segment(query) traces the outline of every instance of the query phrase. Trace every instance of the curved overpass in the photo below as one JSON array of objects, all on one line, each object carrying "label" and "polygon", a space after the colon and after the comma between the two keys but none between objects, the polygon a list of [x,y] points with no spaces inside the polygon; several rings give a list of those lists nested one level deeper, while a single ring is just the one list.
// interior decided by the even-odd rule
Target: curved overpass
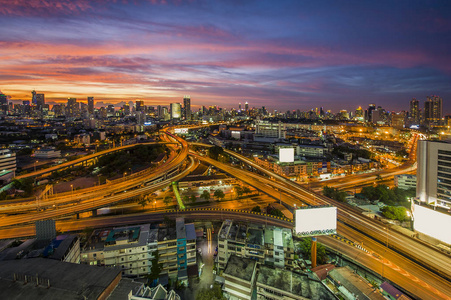
[{"label": "curved overpass", "polygon": [[167,144],[175,144],[171,142],[150,142],[148,143],[142,143],[129,145],[121,146],[87,155],[77,159],[63,163],[59,165],[48,168],[43,169],[33,172],[21,175],[15,177],[15,179],[21,179],[25,178],[38,176],[56,171],[60,169],[64,169],[65,168],[74,166],[105,155],[135,147],[139,145],[144,145]]}]

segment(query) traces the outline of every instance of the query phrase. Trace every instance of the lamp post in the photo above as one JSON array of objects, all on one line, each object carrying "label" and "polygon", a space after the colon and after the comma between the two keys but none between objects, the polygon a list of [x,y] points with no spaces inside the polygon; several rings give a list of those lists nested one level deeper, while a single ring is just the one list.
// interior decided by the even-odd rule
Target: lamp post
[{"label": "lamp post", "polygon": [[73,185],[71,183],[70,187],[71,185],[71,194],[73,197]]}]

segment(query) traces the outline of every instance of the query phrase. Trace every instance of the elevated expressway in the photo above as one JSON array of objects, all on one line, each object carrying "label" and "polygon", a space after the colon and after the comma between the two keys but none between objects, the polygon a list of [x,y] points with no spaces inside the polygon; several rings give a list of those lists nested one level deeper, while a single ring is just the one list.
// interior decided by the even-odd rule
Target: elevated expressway
[{"label": "elevated expressway", "polygon": [[[276,180],[276,181],[220,163],[208,158],[199,158],[228,173],[283,202],[288,206],[315,205],[329,205],[336,206],[338,211],[338,233],[362,245],[375,255],[361,254],[356,260],[373,269],[375,259],[379,262],[380,268],[375,270],[385,277],[424,299],[450,299],[445,295],[451,295],[451,258],[421,242],[389,229],[385,224],[364,216],[357,210],[349,206],[308,190],[295,183],[261,167],[244,157],[234,152],[225,151],[236,157]],[[330,238],[321,236],[320,240],[326,244],[331,243]],[[268,192],[268,186],[273,192]],[[400,271],[393,273],[393,269]]]},{"label": "elevated expressway", "polygon": [[[179,173],[182,163],[187,159],[188,147],[185,140],[177,138],[177,142],[182,145],[173,151],[167,161],[155,170],[146,170],[101,186],[85,189],[75,193],[70,192],[54,195],[43,200],[9,204],[0,206],[0,213],[15,214],[0,218],[0,227],[15,225],[31,222],[44,219],[51,219],[97,209],[144,194],[150,193],[163,187],[170,184],[171,180],[176,180],[182,178],[197,167],[197,162],[191,158],[189,166],[183,172]],[[29,210],[34,211],[24,214],[18,214]]]}]

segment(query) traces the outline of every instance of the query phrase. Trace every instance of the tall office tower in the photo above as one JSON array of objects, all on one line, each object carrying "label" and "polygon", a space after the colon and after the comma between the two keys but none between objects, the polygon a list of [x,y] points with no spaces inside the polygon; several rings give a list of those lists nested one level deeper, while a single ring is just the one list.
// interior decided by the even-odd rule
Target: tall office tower
[{"label": "tall office tower", "polygon": [[129,104],[124,104],[122,108],[123,108],[124,113],[126,116],[130,115],[130,108]]},{"label": "tall office tower", "polygon": [[38,110],[41,111],[42,111],[43,108],[45,104],[45,98],[44,94],[36,94],[36,105]]},{"label": "tall office tower", "polygon": [[137,100],[135,101],[136,105],[136,111],[143,111],[145,110],[144,105],[144,101],[142,100]]},{"label": "tall office tower", "polygon": [[355,119],[359,121],[364,121],[364,114],[363,110],[360,106],[356,109],[355,114]]},{"label": "tall office tower", "polygon": [[415,124],[418,125],[420,120],[419,107],[419,102],[417,99],[413,98],[410,102],[410,111],[409,120],[411,124]]},{"label": "tall office tower", "polygon": [[181,116],[181,104],[179,103],[171,103],[171,119],[176,120],[180,120]]},{"label": "tall office tower", "polygon": [[451,182],[449,178],[451,178],[451,143],[427,141],[418,141],[418,149],[417,186],[416,195],[419,202],[413,203],[412,208],[414,223],[414,230],[425,234],[431,236],[448,244],[451,244],[451,236],[450,232],[451,224],[451,216],[450,212],[451,206]]},{"label": "tall office tower", "polygon": [[249,106],[248,102],[245,102],[245,111],[248,111],[249,110]]},{"label": "tall office tower", "polygon": [[87,98],[88,102],[88,112],[89,114],[93,114],[94,112],[94,97],[89,97]]},{"label": "tall office tower", "polygon": [[241,109],[241,103],[239,103],[239,107],[238,110],[240,113]]},{"label": "tall office tower", "polygon": [[68,98],[66,109],[66,115],[69,117],[74,117],[78,114],[79,108],[79,102],[78,104],[76,98]]},{"label": "tall office tower", "polygon": [[424,112],[424,119],[427,124],[439,124],[443,116],[443,110],[442,106],[443,102],[441,97],[437,96],[431,96],[426,98],[428,99],[425,101]]},{"label": "tall office tower", "polygon": [[367,120],[368,122],[372,122],[372,114],[375,109],[376,111],[376,105],[374,104],[369,104],[368,111],[368,116],[367,114],[368,119]]},{"label": "tall office tower", "polygon": [[7,103],[7,96],[0,91],[0,105],[8,104]]},{"label": "tall office tower", "polygon": [[36,105],[36,92],[34,89],[32,92],[32,102],[31,103]]},{"label": "tall office tower", "polygon": [[191,103],[190,96],[184,96],[183,102],[184,104],[184,114],[185,120],[191,120],[191,109],[190,105]]},{"label": "tall office tower", "polygon": [[163,117],[162,112],[162,107],[163,106],[159,105],[157,107],[157,114],[158,118],[162,118]]}]

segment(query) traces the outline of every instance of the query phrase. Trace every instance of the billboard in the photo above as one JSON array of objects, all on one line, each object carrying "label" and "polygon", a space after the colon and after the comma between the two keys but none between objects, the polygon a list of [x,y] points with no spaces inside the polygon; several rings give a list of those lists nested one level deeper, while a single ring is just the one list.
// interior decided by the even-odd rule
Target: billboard
[{"label": "billboard", "polygon": [[175,128],[174,131],[175,134],[188,134],[188,128]]},{"label": "billboard", "polygon": [[311,207],[313,208],[297,209],[295,212],[295,229],[296,235],[303,237],[335,234],[337,227],[337,207]]},{"label": "billboard", "polygon": [[413,205],[414,226],[414,230],[425,234],[441,241],[447,244],[451,244],[451,235],[449,231],[451,227],[451,216],[445,213],[440,212],[420,205]]},{"label": "billboard", "polygon": [[294,148],[279,148],[279,161],[282,162],[294,162]]}]

